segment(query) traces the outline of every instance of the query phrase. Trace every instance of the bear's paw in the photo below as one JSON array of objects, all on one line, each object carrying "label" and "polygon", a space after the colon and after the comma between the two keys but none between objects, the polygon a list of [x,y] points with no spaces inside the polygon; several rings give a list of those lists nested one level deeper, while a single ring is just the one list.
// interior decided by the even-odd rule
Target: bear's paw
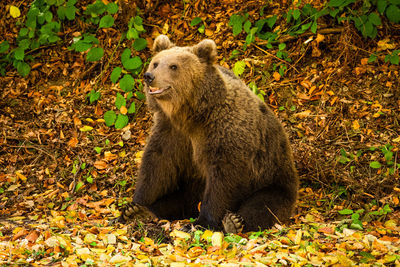
[{"label": "bear's paw", "polygon": [[126,222],[130,221],[131,220],[148,221],[152,221],[157,219],[157,216],[144,206],[134,203],[130,203],[126,205],[125,206],[121,212],[121,218],[120,216],[121,221]]},{"label": "bear's paw", "polygon": [[243,219],[240,215],[232,213],[233,212],[227,212],[222,221],[223,226],[226,233],[231,233],[236,234],[242,232],[244,227],[244,223]]}]

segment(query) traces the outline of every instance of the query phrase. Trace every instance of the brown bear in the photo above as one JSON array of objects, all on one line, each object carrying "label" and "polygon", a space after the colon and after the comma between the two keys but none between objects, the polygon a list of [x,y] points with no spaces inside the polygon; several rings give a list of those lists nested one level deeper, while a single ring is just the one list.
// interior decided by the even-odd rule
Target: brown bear
[{"label": "brown bear", "polygon": [[[215,64],[217,52],[215,43],[211,40],[204,40],[192,47],[179,47],[170,42],[167,36],[161,35],[155,39],[153,49],[155,54],[144,76],[145,88],[148,104],[154,114],[154,125],[143,155],[132,204],[127,205],[122,211],[122,219],[155,217],[172,220],[192,217],[197,218],[193,224],[227,232],[254,231],[270,227],[276,223],[287,221],[291,215],[297,198],[298,180],[288,140],[280,123],[269,108],[231,71]],[[198,212],[199,201],[201,205]]]}]

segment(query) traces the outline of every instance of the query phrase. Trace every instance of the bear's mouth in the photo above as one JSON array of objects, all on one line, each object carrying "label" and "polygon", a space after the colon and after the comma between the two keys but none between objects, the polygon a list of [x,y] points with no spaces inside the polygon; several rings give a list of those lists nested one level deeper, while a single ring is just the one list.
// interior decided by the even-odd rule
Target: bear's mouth
[{"label": "bear's mouth", "polygon": [[160,94],[169,89],[170,89],[170,86],[169,86],[162,88],[155,87],[149,86],[149,94],[153,94],[152,95],[156,94]]}]

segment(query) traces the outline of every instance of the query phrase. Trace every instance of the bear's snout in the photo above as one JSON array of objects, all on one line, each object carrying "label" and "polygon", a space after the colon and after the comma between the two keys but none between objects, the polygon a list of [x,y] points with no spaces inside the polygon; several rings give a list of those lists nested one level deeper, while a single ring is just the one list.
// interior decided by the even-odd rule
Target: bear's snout
[{"label": "bear's snout", "polygon": [[151,84],[155,78],[154,74],[150,72],[146,72],[144,75],[144,79],[147,84],[147,85],[151,85]]}]

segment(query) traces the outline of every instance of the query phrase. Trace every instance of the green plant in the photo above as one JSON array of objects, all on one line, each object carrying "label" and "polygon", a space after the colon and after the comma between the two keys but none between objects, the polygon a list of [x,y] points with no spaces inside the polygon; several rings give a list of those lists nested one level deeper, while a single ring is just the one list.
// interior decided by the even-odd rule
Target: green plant
[{"label": "green plant", "polygon": [[[391,175],[395,174],[396,170],[400,169],[400,163],[397,162],[397,150],[395,155],[393,151],[395,147],[389,144],[386,144],[386,145],[379,147],[379,149],[383,156],[384,160],[382,163],[379,161],[374,161],[370,162],[369,166],[374,169],[380,169],[385,168],[386,170],[386,175]],[[376,150],[375,146],[370,148],[371,152]]]},{"label": "green plant", "polygon": [[191,21],[190,26],[193,27],[197,26],[197,29],[199,33],[203,34],[205,31],[205,25],[203,21],[200,17],[196,17]]},{"label": "green plant", "polygon": [[[141,92],[143,87],[141,80],[137,78],[143,69],[143,63],[141,58],[138,55],[132,56],[133,51],[127,47],[121,55],[121,60],[122,66],[118,66],[114,68],[110,76],[110,80],[114,83],[119,82],[119,87],[125,93],[123,94],[117,93],[115,104],[117,111],[111,110],[105,112],[104,117],[105,122],[108,127],[113,125],[118,129],[124,128],[129,122],[129,118],[127,114],[132,114],[136,112],[136,105],[132,98],[135,97],[140,101],[145,98],[144,94]],[[144,38],[140,38],[140,34],[144,32],[142,17],[137,16],[130,19],[128,26],[128,30],[125,37],[129,40],[134,39],[132,47],[137,53],[142,50],[147,46],[147,42]]]},{"label": "green plant", "polygon": [[348,227],[352,229],[362,230],[363,229],[363,225],[361,220],[360,219],[360,215],[364,213],[365,210],[364,209],[360,209],[356,211],[354,211],[351,209],[342,209],[344,210],[340,210],[337,212],[341,215],[351,215],[350,218],[350,220],[347,220],[343,221],[343,222],[340,229],[343,230],[343,228],[347,228]]},{"label": "green plant", "polygon": [[358,150],[355,154],[353,153],[347,152],[342,148],[340,151],[340,155],[337,159],[338,162],[345,165],[350,165],[350,171],[353,172],[355,167],[353,163],[358,161],[358,158],[360,158],[364,152],[363,150]]},{"label": "green plant", "polygon": [[146,39],[140,37],[141,32],[142,33],[146,31],[145,30],[143,26],[143,21],[141,17],[140,16],[136,16],[133,18],[131,18],[128,24],[128,30],[126,34],[127,39],[129,40],[133,39],[134,40],[133,47],[136,51],[140,51],[146,48],[147,44],[147,43]]},{"label": "green plant", "polygon": [[264,90],[262,90],[258,89],[257,85],[253,82],[250,82],[248,86],[249,86],[249,87],[255,95],[257,95],[264,103],[264,97],[266,94]]},{"label": "green plant", "polygon": [[[26,15],[25,23],[22,23],[16,41],[16,47],[7,53],[9,46],[9,42],[2,42],[0,49],[0,54],[4,54],[0,59],[2,63],[0,66],[0,73],[4,76],[6,66],[11,63],[21,76],[25,77],[30,73],[31,68],[28,62],[33,61],[34,57],[29,53],[40,47],[54,43],[60,40],[58,34],[60,31],[61,25],[59,21],[55,21],[50,8],[55,5],[59,8],[65,2],[61,1],[55,1],[35,0],[32,3]],[[75,6],[76,0],[69,0],[68,5],[71,10],[69,10],[68,14],[75,14]]]},{"label": "green plant", "polygon": [[400,54],[400,50],[395,50],[393,51],[392,52],[392,53],[386,55],[384,60],[386,61],[384,62],[391,62],[389,63],[393,64],[399,65],[400,60],[399,56]]},{"label": "green plant", "polygon": [[237,63],[236,61],[232,70],[235,74],[235,75],[239,76],[243,74],[246,66],[246,63],[243,61],[237,61]]},{"label": "green plant", "polygon": [[[310,4],[306,4],[300,8],[300,2],[297,3],[295,7],[289,9],[288,12],[280,17],[275,16],[268,16],[253,22],[248,13],[231,15],[229,24],[232,28],[234,36],[237,36],[244,31],[247,35],[245,39],[244,49],[258,38],[267,41],[266,46],[269,49],[275,49],[275,44],[279,44],[276,56],[283,60],[277,63],[273,63],[273,70],[277,70],[282,77],[287,70],[287,65],[285,62],[292,62],[286,51],[286,43],[279,40],[284,36],[297,36],[309,31],[314,34],[318,31],[318,18],[332,16],[339,24],[346,20],[353,23],[358,31],[366,38],[376,38],[378,29],[382,24],[381,18],[385,17],[391,22],[396,23],[400,23],[400,2],[397,0],[382,0],[362,1],[362,5],[355,0],[329,0],[324,7],[318,10]],[[399,64],[399,58],[400,50],[392,50],[385,57],[385,62],[389,62],[392,64]],[[378,58],[378,54],[371,54],[369,62],[373,62]],[[264,16],[264,6],[259,11],[260,17]],[[278,19],[282,23],[278,27],[274,27]]]}]

